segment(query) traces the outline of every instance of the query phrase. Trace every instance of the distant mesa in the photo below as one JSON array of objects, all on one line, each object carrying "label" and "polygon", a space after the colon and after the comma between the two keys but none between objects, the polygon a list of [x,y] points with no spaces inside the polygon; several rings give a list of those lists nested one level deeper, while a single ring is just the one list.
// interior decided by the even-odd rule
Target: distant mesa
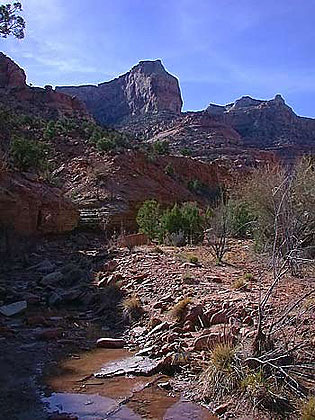
[{"label": "distant mesa", "polygon": [[100,83],[99,85],[69,86],[56,87],[56,91],[65,93],[70,95],[74,95],[85,103],[88,109],[96,119],[103,124],[117,124],[133,116],[162,112],[168,112],[176,114],[180,114],[183,102],[177,78],[166,71],[160,59],[152,61],[147,60],[141,61],[128,72],[113,80],[108,82]]}]

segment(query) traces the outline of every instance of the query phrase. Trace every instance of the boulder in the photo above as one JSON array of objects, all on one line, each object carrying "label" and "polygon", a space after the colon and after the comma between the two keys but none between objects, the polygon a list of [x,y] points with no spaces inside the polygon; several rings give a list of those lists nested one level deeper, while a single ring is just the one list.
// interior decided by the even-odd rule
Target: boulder
[{"label": "boulder", "polygon": [[126,343],[125,342],[123,339],[107,338],[101,338],[97,340],[96,345],[99,348],[115,349],[119,349],[124,347]]},{"label": "boulder", "polygon": [[15,302],[14,303],[0,307],[0,313],[5,316],[10,317],[19,314],[23,312],[27,309],[27,301],[25,300],[21,301]]}]

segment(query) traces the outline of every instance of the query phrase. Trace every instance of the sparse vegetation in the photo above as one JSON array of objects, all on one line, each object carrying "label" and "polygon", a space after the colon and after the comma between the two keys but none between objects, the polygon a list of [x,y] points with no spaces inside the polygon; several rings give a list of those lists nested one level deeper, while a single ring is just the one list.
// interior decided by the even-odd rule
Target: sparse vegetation
[{"label": "sparse vegetation", "polygon": [[10,151],[10,156],[15,166],[24,171],[31,169],[39,170],[43,170],[47,169],[48,163],[48,152],[49,150],[48,145],[42,142],[34,141],[23,138],[16,138],[11,142]]},{"label": "sparse vegetation", "polygon": [[235,280],[232,285],[233,289],[238,290],[244,289],[246,287],[246,283],[244,278],[239,278]]},{"label": "sparse vegetation", "polygon": [[168,155],[170,152],[170,146],[168,141],[166,140],[162,140],[164,141],[157,141],[154,143],[153,144],[153,150],[156,154],[161,155]]},{"label": "sparse vegetation", "polygon": [[302,407],[301,414],[301,420],[315,420],[315,397],[313,396],[306,401],[304,403]]},{"label": "sparse vegetation", "polygon": [[191,304],[191,298],[187,297],[186,297],[182,299],[176,304],[175,304],[171,311],[171,315],[177,322],[181,322],[184,321],[186,314],[187,316],[188,308],[189,304]]},{"label": "sparse vegetation", "polygon": [[141,300],[136,296],[134,294],[133,296],[127,297],[123,300],[122,304],[123,312],[123,317],[130,322],[138,320],[143,316],[144,312],[144,311]]},{"label": "sparse vegetation", "polygon": [[189,256],[189,262],[196,265],[199,263],[199,260],[197,256],[193,255]]}]

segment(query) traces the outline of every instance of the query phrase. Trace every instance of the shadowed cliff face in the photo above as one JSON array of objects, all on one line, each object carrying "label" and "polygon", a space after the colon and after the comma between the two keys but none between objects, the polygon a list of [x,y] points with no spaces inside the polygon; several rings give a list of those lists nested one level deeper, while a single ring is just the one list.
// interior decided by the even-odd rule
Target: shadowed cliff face
[{"label": "shadowed cliff face", "polygon": [[178,80],[166,71],[159,59],[155,61],[142,61],[125,74],[109,82],[102,83],[97,86],[90,85],[86,86],[70,87],[57,87],[56,90],[70,95],[74,95],[83,101],[86,105],[88,109],[96,119],[103,124],[116,124],[131,117],[152,113],[167,111],[176,114],[181,113],[182,101]]},{"label": "shadowed cliff face", "polygon": [[91,118],[86,109],[85,105],[75,98],[55,91],[49,85],[45,89],[37,87],[31,87],[26,84],[26,76],[24,70],[19,67],[16,63],[4,54],[0,52],[0,103],[13,109],[17,109],[27,114],[32,114],[46,118],[68,117],[83,118]]}]

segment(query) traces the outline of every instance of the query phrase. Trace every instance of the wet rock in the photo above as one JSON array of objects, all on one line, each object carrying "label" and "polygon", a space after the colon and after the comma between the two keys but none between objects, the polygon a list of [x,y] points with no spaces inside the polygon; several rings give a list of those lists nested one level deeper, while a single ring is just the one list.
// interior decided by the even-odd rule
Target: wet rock
[{"label": "wet rock", "polygon": [[63,279],[63,274],[59,271],[55,271],[51,273],[46,275],[42,278],[41,283],[42,284],[46,286],[51,285],[53,285],[59,282]]},{"label": "wet rock", "polygon": [[125,345],[126,344],[124,340],[123,339],[107,338],[99,338],[96,343],[97,347],[102,348],[112,349],[116,349],[123,348]]},{"label": "wet rock", "polygon": [[0,309],[0,313],[5,316],[10,317],[21,313],[25,311],[27,307],[27,303],[24,299],[23,301],[14,302],[14,303],[7,305],[1,306]]},{"label": "wet rock", "polygon": [[127,375],[134,374],[132,375],[150,376],[158,372],[160,368],[160,361],[151,359],[147,357],[137,356],[133,356],[125,359],[117,360],[106,365],[101,369],[101,371],[95,374],[95,377],[111,377],[118,376]]}]

